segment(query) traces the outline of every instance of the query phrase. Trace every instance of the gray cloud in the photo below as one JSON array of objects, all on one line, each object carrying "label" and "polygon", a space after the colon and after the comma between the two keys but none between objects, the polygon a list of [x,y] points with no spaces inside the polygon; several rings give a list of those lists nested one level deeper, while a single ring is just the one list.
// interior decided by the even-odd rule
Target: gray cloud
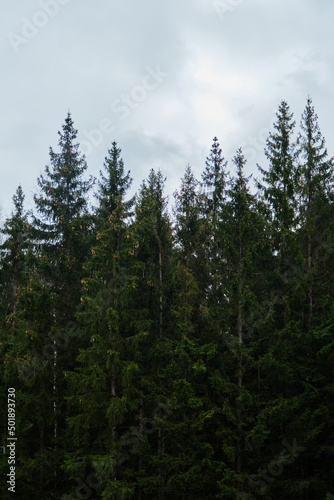
[{"label": "gray cloud", "polygon": [[[332,100],[333,60],[332,23],[334,6],[329,2],[274,0],[222,0],[218,2],[203,0],[158,2],[126,0],[122,2],[101,1],[96,3],[73,0],[41,0],[34,2],[17,1],[4,5],[0,22],[2,74],[0,85],[1,96],[0,135],[0,162],[3,174],[0,190],[0,202],[8,215],[11,208],[11,198],[18,184],[22,184],[29,205],[37,187],[36,180],[48,161],[48,146],[57,147],[58,132],[70,107],[79,139],[86,148],[89,172],[97,176],[112,140],[117,140],[137,188],[152,167],[161,169],[167,176],[167,191],[170,196],[178,184],[188,161],[199,177],[214,136],[218,136],[226,158],[230,159],[241,144],[249,155],[249,171],[255,171],[255,162],[264,160],[261,149],[280,100],[287,99],[298,123],[308,94],[312,96],[329,149],[334,147],[331,137],[332,124],[329,111]],[[145,89],[144,81],[153,87],[153,79],[148,80],[148,68],[169,74],[153,88]],[[90,132],[100,130],[89,149],[86,143]],[[115,111],[115,101],[128,108],[129,113]],[[112,123],[113,127],[105,127],[101,133],[101,123]],[[131,96],[131,106],[122,101]]]}]

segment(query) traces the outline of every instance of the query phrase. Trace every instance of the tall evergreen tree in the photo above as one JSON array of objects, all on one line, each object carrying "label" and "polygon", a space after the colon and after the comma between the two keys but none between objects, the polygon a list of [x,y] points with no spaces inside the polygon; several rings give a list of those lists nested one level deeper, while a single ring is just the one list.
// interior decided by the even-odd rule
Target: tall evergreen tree
[{"label": "tall evergreen tree", "polygon": [[195,277],[198,284],[201,283],[201,292],[204,299],[208,284],[209,264],[206,259],[205,230],[205,221],[201,209],[201,205],[203,200],[203,196],[199,189],[199,183],[195,177],[189,164],[185,170],[184,176],[181,180],[181,185],[180,190],[174,192],[175,204],[174,212],[175,218],[175,236],[177,245],[180,246],[182,256],[181,260],[187,271]]},{"label": "tall evergreen tree", "polygon": [[299,180],[298,185],[300,219],[297,234],[301,257],[300,261],[292,262],[291,267],[295,268],[295,299],[291,305],[290,334],[286,340],[290,375],[285,384],[285,394],[289,394],[289,406],[294,409],[290,417],[285,417],[283,426],[286,433],[294,436],[304,449],[302,456],[298,459],[299,467],[289,475],[286,481],[286,491],[294,492],[298,497],[302,484],[306,498],[321,496],[322,484],[330,482],[328,464],[332,451],[332,446],[328,445],[328,438],[333,432],[333,427],[328,417],[328,409],[332,407],[332,402],[327,396],[331,382],[332,372],[326,354],[332,343],[327,331],[333,323],[331,307],[333,293],[332,288],[333,268],[331,264],[333,253],[333,214],[332,210],[333,190],[333,160],[329,158],[311,99],[308,97],[300,125],[301,131],[297,139],[298,167]]},{"label": "tall evergreen tree", "polygon": [[[24,209],[24,195],[20,185],[13,197],[14,209],[10,217],[5,222],[3,230],[4,239],[0,249],[0,350],[1,370],[0,374],[1,384],[1,411],[4,422],[8,420],[7,407],[7,387],[13,387],[17,389],[16,394],[20,402],[20,391],[23,381],[19,378],[17,367],[23,356],[27,356],[27,342],[19,334],[18,324],[15,317],[18,306],[18,300],[22,290],[29,281],[29,276],[32,271],[34,262],[31,253],[31,246],[28,216]],[[5,479],[0,488],[0,496],[7,499],[7,491],[8,484]],[[18,417],[17,424],[24,422],[22,415],[27,409],[23,404],[22,413]],[[26,449],[26,435],[22,435],[22,449]],[[6,430],[1,441],[7,442]],[[7,470],[2,477],[6,477]],[[7,459],[7,454],[2,457]],[[6,459],[7,468],[8,463]]]},{"label": "tall evergreen tree", "polygon": [[58,154],[50,147],[50,166],[45,166],[45,175],[41,175],[38,179],[40,194],[33,196],[39,216],[34,218],[35,232],[35,238],[43,264],[44,271],[53,284],[55,292],[55,311],[58,321],[63,323],[73,318],[73,311],[79,299],[78,287],[82,274],[82,265],[89,247],[89,229],[91,222],[87,210],[87,196],[92,184],[92,178],[88,181],[83,179],[83,175],[87,168],[84,156],[80,154],[79,145],[75,141],[78,132],[75,128],[69,111],[59,136],[59,150]]},{"label": "tall evergreen tree", "polygon": [[140,436],[131,430],[138,426],[139,387],[138,380],[141,341],[145,338],[145,322],[137,321],[138,312],[134,304],[137,281],[135,260],[138,246],[136,242],[134,228],[126,223],[126,208],[121,201],[121,195],[118,199],[116,207],[102,225],[102,229],[97,233],[91,256],[85,264],[87,276],[82,280],[82,309],[78,314],[78,322],[80,326],[80,352],[75,370],[65,372],[71,388],[68,397],[70,409],[68,420],[70,434],[74,436],[74,445],[72,451],[67,456],[64,467],[69,477],[78,483],[86,477],[95,477],[98,491],[103,498],[130,498],[135,488],[135,458],[131,458],[131,450],[141,445]]},{"label": "tall evergreen tree", "polygon": [[296,179],[295,148],[292,135],[295,125],[292,114],[286,101],[282,101],[279,106],[277,114],[277,122],[273,124],[275,131],[269,133],[265,154],[269,162],[269,168],[267,172],[259,166],[263,179],[264,185],[257,183],[273,212],[273,223],[275,234],[275,247],[281,254],[282,261],[284,260],[285,240],[286,235],[296,227]]},{"label": "tall evergreen tree", "polygon": [[[87,254],[89,246],[91,221],[87,209],[87,195],[92,182],[83,180],[83,175],[87,167],[84,157],[80,154],[79,145],[75,143],[76,133],[70,113],[68,114],[59,136],[59,154],[50,148],[50,166],[46,166],[45,175],[41,175],[38,180],[40,194],[34,197],[39,217],[35,216],[33,222],[33,238],[37,262],[35,272],[30,276],[29,281],[21,290],[12,324],[12,333],[15,338],[22,338],[26,343],[26,353],[18,352],[19,366],[19,377],[30,386],[29,391],[23,391],[22,407],[38,407],[42,393],[44,397],[43,410],[40,417],[36,411],[25,423],[32,433],[34,429],[40,434],[39,447],[33,447],[27,453],[26,459],[32,471],[36,470],[39,462],[43,464],[43,472],[39,477],[39,488],[45,495],[49,495],[52,488],[56,492],[61,491],[64,478],[60,468],[66,446],[66,425],[67,405],[65,399],[67,390],[63,372],[73,365],[76,356],[77,342],[72,336],[73,322],[80,297],[80,282],[83,276],[83,262]],[[21,474],[28,483],[27,469]]]},{"label": "tall evergreen tree", "polygon": [[187,498],[187,493],[196,499],[204,490],[207,498],[213,498],[218,489],[214,479],[217,470],[221,473],[221,466],[215,459],[211,433],[215,427],[215,422],[218,417],[218,408],[210,397],[210,374],[207,361],[213,357],[217,349],[217,338],[208,313],[208,302],[207,293],[210,283],[211,265],[207,258],[206,223],[202,210],[203,195],[198,189],[198,184],[188,164],[181,182],[181,190],[175,192],[176,240],[180,247],[177,253],[177,265],[174,272],[176,286],[172,310],[173,326],[174,335],[172,339],[173,355],[171,366],[166,368],[166,378],[173,382],[173,390],[170,397],[175,406],[165,425],[167,441],[165,448],[167,481],[167,497]]},{"label": "tall evergreen tree", "polygon": [[[128,221],[129,209],[132,203],[124,200],[131,183],[129,172],[125,177],[123,161],[119,158],[120,150],[114,142],[104,164],[108,176],[101,174],[98,196],[99,204],[95,217],[95,241],[92,247],[91,254],[84,265],[86,274],[81,287],[81,300],[82,310],[78,312],[78,321],[81,328],[81,346],[75,370],[66,373],[71,389],[68,399],[71,410],[68,420],[71,431],[74,435],[74,449],[67,457],[64,467],[73,480],[92,475],[97,475],[98,488],[104,498],[122,496],[126,497],[134,490],[131,480],[122,473],[120,467],[129,455],[128,444],[133,444],[131,438],[124,438],[127,431],[131,434],[129,422],[137,423],[134,415],[137,394],[134,379],[138,370],[137,359],[138,338],[143,334],[134,327],[136,313],[131,302],[136,282],[135,266],[133,262],[138,246],[135,242],[134,228]],[[85,461],[80,460],[80,456],[85,456]]]},{"label": "tall evergreen tree", "polygon": [[17,427],[22,430],[20,452],[17,462],[18,489],[24,489],[26,498],[43,497],[45,488],[52,487],[54,476],[53,459],[48,450],[54,445],[53,434],[54,430],[53,387],[49,382],[53,377],[53,366],[54,346],[48,339],[48,335],[52,321],[50,298],[47,285],[38,274],[38,259],[33,255],[28,216],[24,211],[24,196],[20,185],[13,198],[15,210],[5,225],[6,239],[2,247],[3,261],[2,259],[3,287],[0,293],[6,305],[3,309],[1,332],[1,354],[4,370],[4,387],[16,387],[16,399],[21,408],[17,418]]},{"label": "tall evergreen tree", "polygon": [[[137,288],[136,304],[141,313],[142,320],[148,321],[148,337],[142,348],[145,353],[145,360],[141,370],[141,380],[139,416],[142,421],[146,418],[151,418],[159,400],[165,401],[168,393],[163,368],[170,358],[170,348],[171,322],[168,305],[171,300],[172,229],[167,209],[167,200],[164,194],[165,179],[161,171],[155,172],[152,168],[147,179],[141,185],[136,203],[136,232],[139,245],[137,257],[141,270]],[[165,478],[164,471],[158,463],[163,452],[165,439],[162,428],[152,439],[150,452],[139,460],[139,467],[146,471],[146,477],[140,482],[139,497],[144,498],[148,496],[159,496],[164,486]]]},{"label": "tall evergreen tree", "polygon": [[184,176],[181,180],[181,184],[180,191],[175,191],[174,196],[176,203],[175,211],[176,219],[177,239],[184,253],[186,261],[189,261],[190,256],[194,253],[198,236],[200,223],[199,211],[200,209],[200,200],[198,190],[198,182],[195,178],[189,163],[186,168]]},{"label": "tall evergreen tree", "polygon": [[[163,284],[165,280],[164,271],[168,266],[168,258],[170,253],[171,243],[171,226],[167,212],[167,201],[164,195],[164,187],[165,179],[160,171],[156,172],[151,168],[147,181],[143,181],[138,197],[136,205],[136,217],[138,229],[138,239],[142,242],[139,252],[139,258],[143,263],[143,277],[145,277],[146,281],[152,283],[153,289],[150,295],[153,302],[150,300],[148,304],[151,308],[151,313],[155,312],[157,314],[155,324],[158,328],[160,339],[163,335]],[[158,305],[153,298],[156,291],[158,292]]]},{"label": "tall evergreen tree", "polygon": [[295,231],[298,223],[297,214],[297,176],[295,156],[295,144],[293,140],[293,134],[295,122],[287,102],[283,100],[280,104],[276,115],[278,120],[274,125],[274,132],[270,132],[265,151],[266,156],[269,162],[269,167],[267,171],[258,166],[262,176],[262,181],[257,184],[271,212],[271,221],[274,250],[277,255],[277,267],[275,289],[280,291],[282,297],[280,314],[285,325],[287,321],[289,287],[287,282],[291,282],[291,267],[289,263],[296,257],[296,250]]},{"label": "tall evergreen tree", "polygon": [[[225,237],[222,224],[227,197],[227,178],[228,172],[226,171],[227,163],[222,155],[222,151],[217,138],[215,136],[209,157],[206,160],[206,167],[202,175],[203,203],[203,219],[205,223],[205,237],[206,253],[205,257],[209,266],[209,281],[206,287],[205,292],[210,299],[212,318],[212,324],[218,323],[221,327],[221,319],[224,315],[223,309],[226,304],[226,291],[222,285],[225,280],[225,266],[226,262],[223,253],[223,244]],[[202,287],[205,286],[203,282]]]},{"label": "tall evergreen tree", "polygon": [[240,148],[232,160],[237,173],[230,179],[224,220],[222,224],[225,236],[223,256],[226,260],[225,287],[228,293],[223,339],[226,343],[222,347],[218,365],[212,379],[219,388],[216,398],[223,398],[222,421],[218,424],[216,432],[222,442],[220,457],[226,465],[224,476],[219,482],[221,489],[222,498],[234,498],[237,491],[241,496],[246,484],[248,468],[254,454],[259,451],[261,441],[254,443],[252,437],[254,432],[264,435],[267,429],[257,423],[253,415],[260,415],[263,409],[258,400],[259,380],[258,371],[258,360],[261,350],[258,339],[259,331],[253,320],[257,307],[267,292],[262,272],[270,263],[270,243],[266,230],[266,222],[263,216],[261,205],[251,193],[248,184],[250,178],[245,178],[244,171],[246,160]]},{"label": "tall evergreen tree", "polygon": [[[331,238],[331,234],[333,230],[333,212],[332,208],[333,194],[333,158],[329,158],[324,138],[321,133],[318,121],[311,98],[308,97],[305,109],[302,115],[300,126],[301,130],[297,140],[299,165],[299,193],[300,235],[302,246],[302,252],[308,290],[307,323],[310,327],[316,299],[314,295],[314,282],[324,282],[324,273],[329,270],[327,261],[325,268],[323,263],[329,256],[325,241]],[[320,294],[324,297],[325,291],[321,286]],[[319,247],[322,247],[319,261]],[[324,303],[321,308],[326,308]]]}]

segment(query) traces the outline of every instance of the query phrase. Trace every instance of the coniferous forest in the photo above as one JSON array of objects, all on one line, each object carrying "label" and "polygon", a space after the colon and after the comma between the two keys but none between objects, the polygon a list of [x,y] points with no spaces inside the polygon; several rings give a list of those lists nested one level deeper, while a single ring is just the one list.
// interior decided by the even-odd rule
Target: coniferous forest
[{"label": "coniferous forest", "polygon": [[[165,175],[152,169],[132,199],[129,194],[132,180],[116,141],[111,144],[97,180],[92,179],[76,138],[77,134],[70,112],[60,130],[58,145],[50,148],[50,162],[37,180],[33,211],[26,211],[24,190],[19,185],[13,197],[12,215],[3,223],[0,253],[0,328],[2,440],[1,463],[1,498],[29,500],[76,499],[163,500],[245,499],[334,500],[334,161],[327,150],[311,98],[307,99],[301,119],[297,124],[286,100],[281,101],[265,149],[265,164],[254,166],[254,179],[244,175],[247,159],[239,148],[232,159],[226,159],[216,136],[198,180],[189,164],[169,205],[164,191]],[[8,389],[15,389],[15,493],[11,492],[8,438]]]}]

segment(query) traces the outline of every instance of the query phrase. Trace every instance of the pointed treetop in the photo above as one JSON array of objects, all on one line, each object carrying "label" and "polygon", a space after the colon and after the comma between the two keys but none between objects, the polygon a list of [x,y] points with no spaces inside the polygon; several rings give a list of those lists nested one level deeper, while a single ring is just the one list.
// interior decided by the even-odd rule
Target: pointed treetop
[{"label": "pointed treetop", "polygon": [[165,187],[166,178],[159,169],[157,173],[153,168],[150,171],[147,181],[145,179],[141,185],[140,196],[141,198],[150,197],[158,203],[162,211],[166,208],[167,204],[167,198],[163,196],[163,192]]},{"label": "pointed treetop", "polygon": [[300,127],[301,131],[298,136],[297,141],[297,154],[299,161],[298,169],[299,185],[299,189],[301,196],[302,212],[306,205],[310,208],[319,193],[326,194],[328,199],[333,188],[333,172],[334,158],[328,158],[328,152],[325,144],[325,140],[321,133],[318,121],[318,117],[314,109],[311,98],[307,97],[306,105],[301,117]]},{"label": "pointed treetop", "polygon": [[21,185],[20,184],[17,188],[16,192],[13,196],[13,202],[15,210],[15,216],[20,217],[22,217],[23,213],[23,208],[25,196],[22,189]]},{"label": "pointed treetop", "polygon": [[124,163],[121,157],[121,149],[117,147],[117,142],[114,141],[111,148],[108,151],[108,155],[105,159],[103,165],[107,175],[100,171],[100,179],[98,182],[98,193],[95,195],[99,202],[98,213],[104,219],[110,215],[116,208],[118,202],[124,203],[125,211],[128,212],[131,208],[134,202],[134,197],[128,201],[124,200],[125,195],[132,183],[132,179],[130,176],[130,170],[125,175],[124,168]]},{"label": "pointed treetop", "polygon": [[264,184],[257,182],[257,186],[262,192],[271,209],[278,226],[286,229],[291,229],[297,224],[296,215],[296,191],[297,181],[296,162],[295,143],[293,139],[293,134],[295,123],[293,116],[286,101],[282,100],[280,104],[276,115],[278,120],[274,123],[274,132],[270,132],[267,141],[267,145],[264,152],[269,162],[269,167],[268,172],[259,166],[258,167],[263,177]]},{"label": "pointed treetop", "polygon": [[198,219],[199,216],[200,204],[198,189],[199,183],[195,177],[190,165],[188,164],[186,167],[184,175],[181,181],[181,186],[180,191],[174,191],[175,206],[173,212],[180,225],[188,224],[191,219]]},{"label": "pointed treetop", "polygon": [[189,164],[187,164],[183,178],[181,180],[181,188],[179,193],[177,190],[174,193],[174,197],[180,210],[181,208],[186,211],[197,203],[197,188],[199,184],[195,177],[191,167]]},{"label": "pointed treetop", "polygon": [[232,161],[236,168],[236,176],[232,177],[229,183],[231,187],[229,192],[232,202],[241,203],[245,198],[250,197],[250,194],[248,186],[249,180],[251,179],[252,175],[245,177],[244,172],[244,168],[247,161],[244,155],[243,156],[242,148],[240,148],[236,151],[236,155],[233,157]]},{"label": "pointed treetop", "polygon": [[38,178],[37,182],[41,192],[40,195],[35,195],[34,200],[38,210],[42,217],[43,223],[35,218],[35,222],[40,226],[45,223],[49,226],[53,224],[68,223],[72,220],[80,215],[85,211],[87,203],[86,196],[93,183],[93,180],[85,181],[82,178],[87,166],[85,159],[79,149],[79,144],[75,142],[77,135],[77,131],[73,125],[73,121],[69,112],[62,127],[62,131],[58,131],[59,139],[59,152],[57,153],[50,146],[50,166],[45,166],[45,175],[42,175]]},{"label": "pointed treetop", "polygon": [[227,174],[226,170],[227,162],[223,156],[217,137],[214,137],[212,146],[210,151],[210,155],[206,158],[206,166],[202,176],[202,185],[207,195],[206,212],[212,212],[215,217],[215,215],[224,201],[225,199],[226,178]]},{"label": "pointed treetop", "polygon": [[6,265],[13,265],[13,270],[17,263],[22,264],[25,258],[26,251],[30,245],[28,234],[29,232],[28,215],[24,210],[24,195],[21,186],[19,185],[13,197],[14,211],[13,209],[11,217],[6,220],[2,232],[7,238],[0,247],[0,251],[2,255],[2,261],[6,260]]}]

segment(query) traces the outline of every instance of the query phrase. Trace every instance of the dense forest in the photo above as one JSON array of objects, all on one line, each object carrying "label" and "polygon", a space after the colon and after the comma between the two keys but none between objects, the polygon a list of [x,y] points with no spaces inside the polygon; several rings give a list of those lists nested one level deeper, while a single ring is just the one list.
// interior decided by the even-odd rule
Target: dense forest
[{"label": "dense forest", "polygon": [[[132,180],[115,141],[110,146],[98,179],[89,178],[70,112],[61,129],[57,148],[50,148],[50,163],[37,181],[34,211],[26,212],[21,185],[15,191],[11,216],[3,224],[0,251],[0,325],[2,450],[0,457],[1,499],[43,500],[58,499],[177,500],[245,499],[334,500],[334,160],[328,154],[311,98],[307,100],[298,128],[286,100],[281,101],[265,149],[266,164],[258,166],[254,180],[243,173],[247,160],[240,148],[228,162],[215,136],[199,180],[188,164],[170,207],[164,191],[165,175],[152,169],[133,198],[128,195]],[[15,493],[9,489],[8,389],[15,389],[16,413]]]}]

